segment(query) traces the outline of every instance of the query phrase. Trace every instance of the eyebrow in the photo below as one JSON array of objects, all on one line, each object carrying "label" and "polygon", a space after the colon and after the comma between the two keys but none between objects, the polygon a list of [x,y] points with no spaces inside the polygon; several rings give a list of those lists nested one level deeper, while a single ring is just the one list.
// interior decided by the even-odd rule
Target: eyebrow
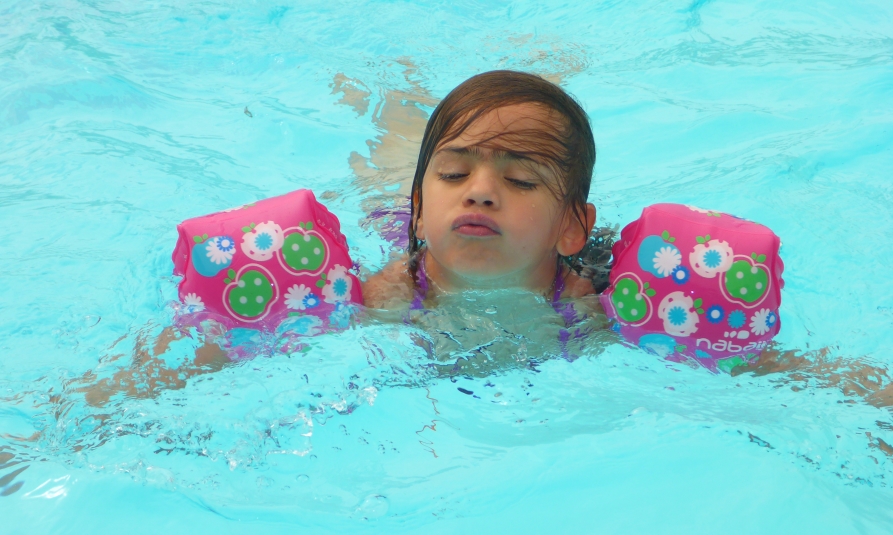
[{"label": "eyebrow", "polygon": [[[443,152],[447,152],[463,156],[471,156],[480,159],[484,159],[483,150],[478,146],[472,145],[464,147],[445,147],[440,149],[435,152],[435,156]],[[539,165],[543,165],[536,160],[522,153],[498,149],[492,149],[492,157],[498,160],[521,161],[526,161]]]}]

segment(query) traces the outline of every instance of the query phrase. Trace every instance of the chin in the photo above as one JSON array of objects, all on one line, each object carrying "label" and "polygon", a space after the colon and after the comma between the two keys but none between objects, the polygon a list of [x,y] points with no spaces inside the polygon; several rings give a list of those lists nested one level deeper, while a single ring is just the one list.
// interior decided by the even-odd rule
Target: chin
[{"label": "chin", "polygon": [[442,257],[436,256],[440,265],[457,276],[465,279],[487,281],[507,276],[519,269],[503,255],[491,248],[475,247],[457,251],[449,251]]}]

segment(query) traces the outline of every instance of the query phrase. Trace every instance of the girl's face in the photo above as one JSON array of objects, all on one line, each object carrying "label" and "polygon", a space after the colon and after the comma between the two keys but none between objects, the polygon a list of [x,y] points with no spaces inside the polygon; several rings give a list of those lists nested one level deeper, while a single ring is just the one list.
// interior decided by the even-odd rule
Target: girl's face
[{"label": "girl's face", "polygon": [[[558,253],[572,254],[585,243],[586,236],[578,223],[552,192],[561,178],[544,163],[521,154],[535,149],[522,132],[560,126],[557,119],[546,108],[533,104],[518,104],[497,109],[481,116],[456,139],[437,147],[424,176],[422,184],[423,206],[417,224],[417,234],[427,245],[426,267],[430,277],[448,289],[499,287],[522,287],[534,290],[548,288],[554,279]],[[580,242],[576,250],[564,251],[575,246]]]}]

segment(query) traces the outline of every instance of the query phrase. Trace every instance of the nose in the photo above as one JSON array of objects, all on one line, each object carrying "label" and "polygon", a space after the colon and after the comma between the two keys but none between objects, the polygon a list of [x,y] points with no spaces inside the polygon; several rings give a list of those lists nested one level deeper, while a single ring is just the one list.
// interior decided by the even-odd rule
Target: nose
[{"label": "nose", "polygon": [[497,170],[488,165],[484,165],[474,170],[471,174],[466,182],[467,187],[463,204],[466,207],[476,206],[492,208],[499,208],[499,197],[498,186],[500,177],[498,175]]}]

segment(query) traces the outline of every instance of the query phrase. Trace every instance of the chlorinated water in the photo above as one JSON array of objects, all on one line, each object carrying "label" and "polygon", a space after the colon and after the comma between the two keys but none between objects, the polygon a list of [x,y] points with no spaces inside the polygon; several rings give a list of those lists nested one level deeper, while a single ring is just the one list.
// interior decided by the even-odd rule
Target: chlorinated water
[{"label": "chlorinated water", "polygon": [[[250,2],[5,2],[0,5],[0,217],[4,232],[0,289],[0,509],[5,533],[238,533],[351,532],[784,533],[888,533],[893,526],[890,401],[885,392],[892,358],[893,181],[893,7],[877,2],[634,1],[570,4],[531,2]],[[548,339],[515,333],[499,311],[453,309],[411,326],[368,316],[344,332],[313,337],[301,351],[284,351],[272,340],[256,341],[256,357],[145,397],[113,395],[104,403],[88,403],[89,385],[139,365],[171,318],[177,288],[170,258],[178,221],[304,187],[312,189],[341,220],[354,257],[371,273],[385,264],[394,250],[367,214],[400,204],[408,191],[425,120],[440,98],[471,74],[497,68],[528,69],[560,84],[579,99],[591,117],[599,151],[592,195],[601,225],[626,224],[653,202],[679,202],[732,213],[766,224],[781,235],[786,266],[780,347],[808,352],[796,370],[765,374],[716,375],[624,346],[608,334],[594,334],[574,361],[558,357]],[[175,341],[163,357],[172,368],[192,355],[198,340]]]}]

